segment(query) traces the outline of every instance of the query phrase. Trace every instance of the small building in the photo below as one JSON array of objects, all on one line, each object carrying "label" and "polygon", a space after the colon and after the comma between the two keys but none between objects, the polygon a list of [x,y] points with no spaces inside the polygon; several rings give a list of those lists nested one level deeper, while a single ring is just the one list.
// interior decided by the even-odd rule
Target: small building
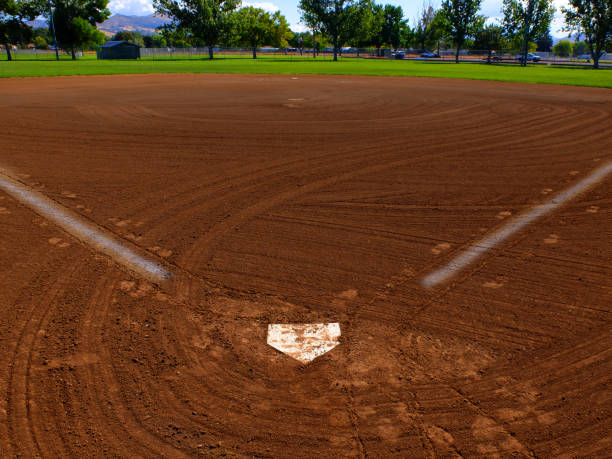
[{"label": "small building", "polygon": [[101,46],[97,54],[98,59],[136,59],[140,58],[140,45],[126,41],[110,41]]}]

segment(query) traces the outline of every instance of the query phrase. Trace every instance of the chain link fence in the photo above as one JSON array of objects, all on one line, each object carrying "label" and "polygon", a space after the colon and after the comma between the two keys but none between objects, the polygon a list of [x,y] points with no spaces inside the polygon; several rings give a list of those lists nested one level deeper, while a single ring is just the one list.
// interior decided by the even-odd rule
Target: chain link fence
[{"label": "chain link fence", "polygon": [[[411,48],[394,50],[387,48],[361,48],[345,47],[338,50],[338,59],[395,59],[440,62],[455,62],[455,49],[430,50]],[[187,48],[171,47],[162,48],[140,48],[140,59],[145,61],[168,60],[209,60],[209,47],[191,47]],[[319,50],[291,48],[276,48],[264,47],[255,49],[257,59],[300,60],[314,59],[321,60],[332,60],[334,55],[333,47]],[[487,62],[493,64],[520,64],[520,51],[490,52],[486,50],[461,50],[459,54],[459,62]],[[535,52],[528,55],[528,63],[586,66],[593,64],[589,55],[570,57],[562,57],[550,52]],[[13,49],[11,53],[14,60],[37,60],[44,61],[56,59],[55,49]],[[213,47],[213,56],[217,59],[253,59],[253,48],[229,48]],[[97,59],[95,51],[78,51],[76,54],[78,59]],[[612,53],[604,53],[600,60],[602,66],[612,66]],[[59,50],[59,60],[71,60],[71,55],[69,51]],[[7,60],[6,52],[0,54],[0,60]]]}]

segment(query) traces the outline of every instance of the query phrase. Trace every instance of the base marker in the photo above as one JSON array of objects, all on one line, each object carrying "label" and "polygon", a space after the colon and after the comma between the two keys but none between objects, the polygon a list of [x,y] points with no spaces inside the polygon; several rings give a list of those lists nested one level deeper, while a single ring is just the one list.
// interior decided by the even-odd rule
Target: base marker
[{"label": "base marker", "polygon": [[309,363],[318,357],[331,350],[339,344],[339,338],[341,334],[339,323],[320,323],[318,324],[268,324],[268,331],[267,344],[285,354],[305,364]]}]

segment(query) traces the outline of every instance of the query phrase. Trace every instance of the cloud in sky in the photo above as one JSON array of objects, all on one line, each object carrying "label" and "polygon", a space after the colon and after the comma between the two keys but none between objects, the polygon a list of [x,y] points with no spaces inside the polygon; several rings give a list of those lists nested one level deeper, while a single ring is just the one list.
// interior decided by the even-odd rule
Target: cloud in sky
[{"label": "cloud in sky", "polygon": [[280,7],[271,2],[257,2],[243,1],[242,4],[243,7],[247,7],[250,6],[261,9],[268,12],[273,13],[281,9],[280,8]]},{"label": "cloud in sky", "polygon": [[299,23],[296,24],[292,23],[290,25],[291,30],[294,32],[300,33],[309,31],[309,28],[303,24]]},{"label": "cloud in sky", "polygon": [[133,15],[148,15],[153,13],[154,11],[151,0],[110,0],[109,4],[109,8],[112,14]]},{"label": "cloud in sky", "polygon": [[[109,4],[109,8],[113,14],[134,15],[145,15],[152,14],[154,11],[152,0],[110,0]],[[274,12],[280,10],[279,6],[271,2],[256,2],[244,1],[241,6],[251,6],[265,10],[263,11]]]}]

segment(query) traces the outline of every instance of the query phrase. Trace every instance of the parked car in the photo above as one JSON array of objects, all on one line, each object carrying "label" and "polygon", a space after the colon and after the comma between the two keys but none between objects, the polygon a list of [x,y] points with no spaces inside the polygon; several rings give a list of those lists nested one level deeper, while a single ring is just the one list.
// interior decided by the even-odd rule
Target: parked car
[{"label": "parked car", "polygon": [[[590,61],[592,59],[592,55],[589,53],[585,54],[584,54],[577,56],[577,59],[585,59],[588,61]],[[602,52],[599,58],[601,60],[606,60],[611,58],[612,56],[610,53]]]},{"label": "parked car", "polygon": [[430,52],[423,52],[421,55],[421,57],[430,58],[439,58],[440,56],[439,54]]},{"label": "parked car", "polygon": [[[527,62],[531,61],[534,62],[539,62],[541,59],[541,57],[533,54],[532,53],[528,53],[526,57]],[[522,62],[524,56],[520,55],[516,57],[518,61]]]},{"label": "parked car", "polygon": [[392,57],[394,57],[396,59],[404,59],[405,57],[405,52],[403,51],[399,51],[395,53],[392,53]]}]

